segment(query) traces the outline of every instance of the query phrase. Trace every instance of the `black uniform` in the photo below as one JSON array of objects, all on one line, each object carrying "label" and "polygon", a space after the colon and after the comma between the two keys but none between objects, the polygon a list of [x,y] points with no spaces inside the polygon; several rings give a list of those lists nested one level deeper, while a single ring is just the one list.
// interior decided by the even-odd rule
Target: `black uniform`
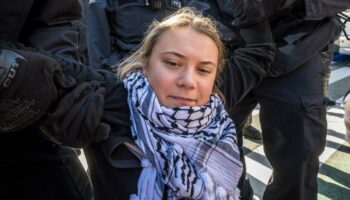
[{"label": "black uniform", "polygon": [[[273,169],[273,173],[265,191],[263,199],[270,200],[317,200],[317,176],[319,168],[319,162],[318,158],[323,151],[325,146],[327,129],[326,112],[323,91],[323,79],[328,67],[328,63],[324,63],[321,56],[323,49],[334,42],[343,27],[339,21],[334,15],[339,11],[350,7],[349,3],[344,1],[306,1],[304,5],[295,6],[292,11],[287,10],[271,16],[270,20],[274,39],[278,48],[275,60],[272,64],[273,68],[279,70],[283,75],[277,78],[272,77],[264,79],[258,87],[254,89],[236,106],[231,109],[231,115],[236,121],[240,135],[245,120],[258,103],[260,104],[260,120],[265,154]],[[337,5],[336,8],[329,5]]]},{"label": "black uniform", "polygon": [[[45,200],[49,199],[56,200],[71,199],[73,200],[92,199],[92,189],[88,178],[74,150],[60,146],[52,142],[35,126],[29,126],[24,129],[18,131],[7,133],[7,124],[3,124],[5,119],[3,118],[6,113],[9,99],[0,98],[1,121],[0,136],[0,199],[22,199]],[[78,0],[2,0],[0,4],[0,40],[11,42],[18,42],[30,47],[39,48],[48,53],[51,53],[57,57],[77,63],[79,62],[78,47],[78,33],[74,25],[79,22],[81,9]],[[6,85],[3,79],[6,76],[6,62],[12,62],[9,57],[4,57],[8,51],[0,50],[1,64],[5,64],[0,66],[0,77],[1,83],[0,94],[3,97],[16,91],[6,91]],[[29,109],[30,105],[34,101],[29,103],[17,102],[16,106],[9,116],[14,120],[16,115],[19,120],[28,120],[21,118],[30,117],[29,111],[23,113],[21,109]],[[25,83],[23,85],[29,85],[33,83]],[[22,117],[19,113],[26,114]]]}]

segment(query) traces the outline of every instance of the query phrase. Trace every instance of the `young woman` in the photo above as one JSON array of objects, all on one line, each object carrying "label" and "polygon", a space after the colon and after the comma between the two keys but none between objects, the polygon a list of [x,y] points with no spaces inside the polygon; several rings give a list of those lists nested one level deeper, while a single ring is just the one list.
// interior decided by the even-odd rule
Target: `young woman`
[{"label": "young woman", "polygon": [[233,122],[228,116],[218,94],[217,77],[222,70],[223,65],[223,50],[219,35],[212,22],[208,19],[195,14],[190,10],[186,9],[179,12],[160,23],[153,24],[140,48],[120,66],[119,74],[128,93],[128,105],[131,116],[131,133],[141,153],[142,172],[138,180],[138,188],[137,193],[132,195],[132,199],[161,199],[164,195],[170,199],[174,198],[211,199],[238,199],[239,193],[236,188],[242,169],[237,148]]},{"label": "young woman", "polygon": [[[119,67],[118,76],[120,80],[115,87],[114,92],[119,94],[109,100],[115,106],[106,106],[105,113],[115,113],[104,117],[111,125],[110,136],[102,142],[90,145],[85,150],[94,188],[96,199],[180,199],[184,198],[195,199],[239,199],[240,192],[237,186],[242,170],[233,122],[226,113],[219,89],[219,78],[224,69],[224,51],[220,36],[213,22],[209,19],[189,9],[182,9],[160,22],[156,22],[151,25],[140,47],[127,59]],[[274,51],[271,44],[251,46],[237,50],[235,59],[236,65],[224,72],[236,84],[229,91],[235,93],[227,95],[236,98],[242,96],[247,88],[257,83],[265,76]],[[249,84],[242,81],[250,77]],[[113,121],[111,116],[116,116]]]}]

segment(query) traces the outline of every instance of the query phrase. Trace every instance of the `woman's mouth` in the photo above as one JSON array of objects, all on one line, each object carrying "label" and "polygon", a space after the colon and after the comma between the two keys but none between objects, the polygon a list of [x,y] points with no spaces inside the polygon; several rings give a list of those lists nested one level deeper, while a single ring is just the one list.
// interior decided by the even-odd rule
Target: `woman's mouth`
[{"label": "woman's mouth", "polygon": [[195,99],[188,98],[175,96],[171,96],[171,98],[175,100],[179,106],[194,106],[196,101],[195,100]]}]

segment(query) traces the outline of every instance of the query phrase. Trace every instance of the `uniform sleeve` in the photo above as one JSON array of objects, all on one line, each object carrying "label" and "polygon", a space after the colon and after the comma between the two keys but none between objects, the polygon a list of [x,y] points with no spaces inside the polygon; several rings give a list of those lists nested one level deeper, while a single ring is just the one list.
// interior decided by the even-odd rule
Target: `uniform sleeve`
[{"label": "uniform sleeve", "polygon": [[268,43],[264,44],[255,44],[247,45],[236,50],[233,55],[228,61],[223,72],[222,83],[222,91],[225,97],[225,102],[228,109],[230,109],[236,105],[247,93],[255,87],[269,74],[270,70],[270,65],[274,58],[275,52],[275,45]]},{"label": "uniform sleeve", "polygon": [[106,6],[106,1],[102,0],[95,0],[97,1],[90,2],[88,6],[87,13],[87,33],[88,47],[89,63],[91,66],[95,66],[95,68],[100,68],[101,64],[103,63],[104,59],[108,58],[111,53],[111,43],[109,22],[107,14]]},{"label": "uniform sleeve", "polygon": [[25,45],[40,49],[50,53],[58,57],[74,62],[79,62],[80,60],[78,51],[79,37],[79,23],[81,19],[81,6],[79,0],[48,0],[35,3],[32,9],[36,11],[31,13],[26,24],[25,32],[21,34],[24,36],[23,42]]},{"label": "uniform sleeve", "polygon": [[241,29],[241,34],[246,43],[247,44],[236,49],[229,58],[222,74],[222,91],[225,97],[227,109],[233,108],[246,94],[260,83],[262,79],[269,75],[271,70],[271,64],[274,59],[276,49],[274,44],[272,41],[271,31],[268,23],[264,21],[264,22],[251,26],[246,27]]},{"label": "uniform sleeve", "polygon": [[[331,17],[318,22],[314,29],[311,32],[307,33],[300,32],[300,34],[291,34],[283,38],[284,45],[278,46],[278,50],[276,54],[274,62],[272,63],[270,77],[276,77],[287,74],[297,69],[301,66],[311,58],[315,56],[321,52],[323,48],[330,44],[332,44],[339,35],[345,26],[335,17]],[[301,22],[306,24],[308,22]]]},{"label": "uniform sleeve", "polygon": [[350,8],[350,1],[346,0],[303,0],[305,1],[298,0],[299,4],[303,4],[302,6],[306,7],[305,8],[305,19],[308,20],[319,20],[323,19],[327,17],[335,16],[336,14],[346,10]]},{"label": "uniform sleeve", "polygon": [[[63,89],[68,89],[74,85],[74,81],[63,75],[62,71],[55,60],[51,59],[44,55],[51,54],[55,57],[77,63],[79,62],[78,51],[78,32],[75,28],[75,24],[79,22],[81,13],[80,4],[78,0],[49,0],[45,1],[35,1],[33,4],[20,33],[20,42],[25,45],[34,48],[43,50],[40,52],[33,50],[23,51],[19,51],[18,47],[26,49],[24,45],[8,45],[4,43],[0,46],[8,49],[1,49],[2,58],[0,59],[2,63],[7,63],[7,69],[14,72],[11,74],[11,83],[0,90],[2,94],[0,100],[2,103],[1,109],[5,109],[1,114],[2,119],[6,118],[7,114],[16,116],[6,123],[2,130],[7,131],[16,131],[24,128],[38,121],[41,116],[46,113],[48,107],[53,104],[58,99],[59,93],[59,88]],[[59,83],[66,83],[69,79],[70,85]],[[6,78],[6,73],[1,75]],[[29,101],[31,103],[22,104]],[[14,126],[9,127],[10,123]],[[40,92],[37,88],[41,88]]]}]

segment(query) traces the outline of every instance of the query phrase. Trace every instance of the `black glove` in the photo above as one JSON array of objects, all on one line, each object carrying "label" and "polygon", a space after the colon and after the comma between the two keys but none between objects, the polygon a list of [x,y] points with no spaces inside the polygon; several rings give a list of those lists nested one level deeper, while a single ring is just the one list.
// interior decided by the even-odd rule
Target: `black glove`
[{"label": "black glove", "polygon": [[82,148],[91,143],[100,141],[108,137],[110,130],[110,126],[103,122],[101,122],[104,106],[104,98],[106,90],[105,88],[100,86],[97,82],[84,82],[75,87],[75,88],[64,96],[55,107],[55,110],[48,114],[42,124],[42,130],[54,139],[58,143],[72,147],[78,148]]},{"label": "black glove", "polygon": [[61,89],[66,89],[72,87],[75,83],[74,79],[63,75],[61,69],[56,61],[48,57],[41,54],[28,51],[5,49],[1,48],[0,51],[0,133],[5,132],[12,132],[20,130],[36,122],[56,99]]}]

